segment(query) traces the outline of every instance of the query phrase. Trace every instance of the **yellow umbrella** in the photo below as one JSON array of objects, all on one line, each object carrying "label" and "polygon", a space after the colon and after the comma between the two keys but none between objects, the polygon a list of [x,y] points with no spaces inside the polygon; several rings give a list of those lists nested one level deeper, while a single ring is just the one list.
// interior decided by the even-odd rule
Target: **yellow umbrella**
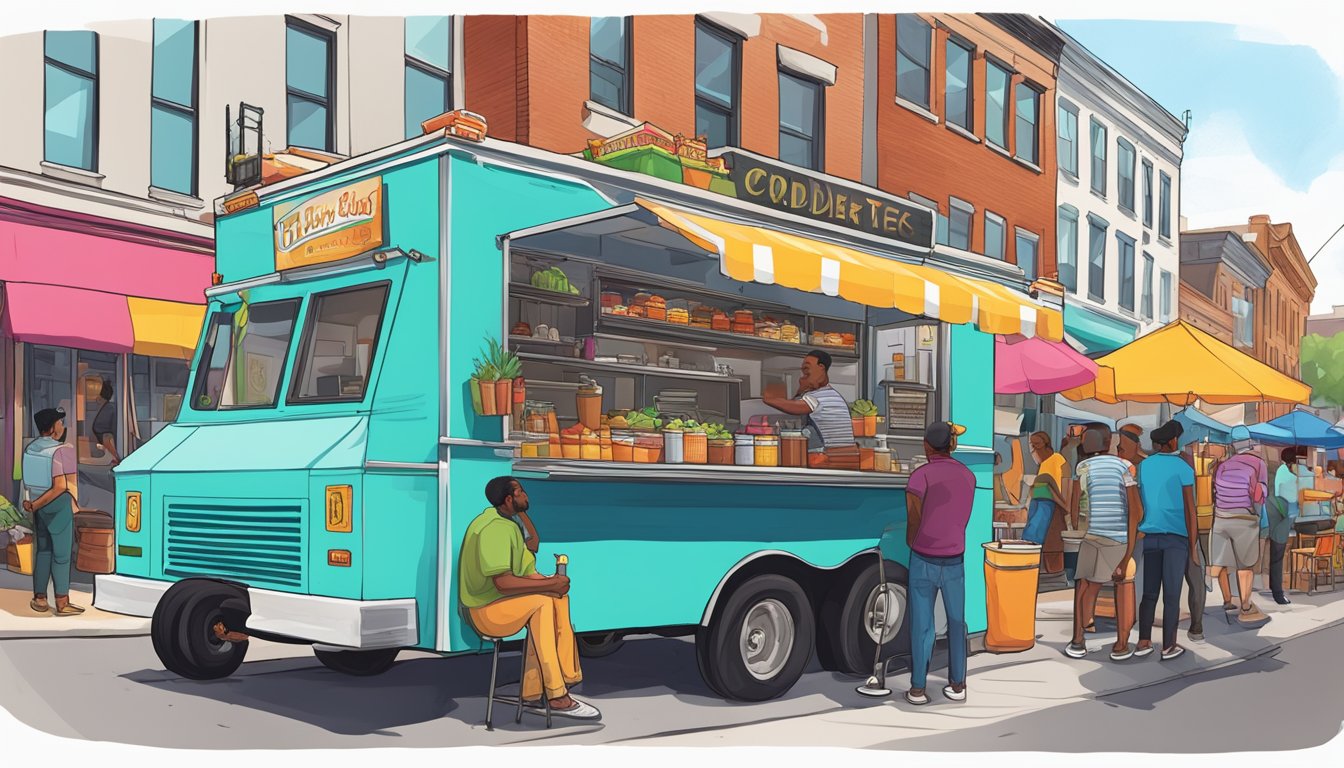
[{"label": "yellow umbrella", "polygon": [[1176,321],[1097,360],[1099,371],[1095,382],[1061,393],[1073,401],[1092,399],[1113,404],[1121,402],[1168,403],[1181,406],[1193,405],[1197,401],[1215,404],[1234,404],[1247,402],[1308,403],[1312,392],[1309,386],[1287,376],[1183,321]]}]

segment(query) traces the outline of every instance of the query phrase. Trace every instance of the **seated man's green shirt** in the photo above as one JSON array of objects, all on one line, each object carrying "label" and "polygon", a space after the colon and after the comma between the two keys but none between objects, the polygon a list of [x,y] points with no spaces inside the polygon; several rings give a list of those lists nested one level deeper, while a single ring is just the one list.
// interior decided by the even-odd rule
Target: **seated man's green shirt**
[{"label": "seated man's green shirt", "polygon": [[478,608],[503,598],[494,583],[493,577],[505,573],[523,577],[537,573],[534,553],[526,548],[520,526],[502,515],[493,507],[487,509],[470,523],[465,535],[460,555],[459,594],[461,604],[468,608]]}]

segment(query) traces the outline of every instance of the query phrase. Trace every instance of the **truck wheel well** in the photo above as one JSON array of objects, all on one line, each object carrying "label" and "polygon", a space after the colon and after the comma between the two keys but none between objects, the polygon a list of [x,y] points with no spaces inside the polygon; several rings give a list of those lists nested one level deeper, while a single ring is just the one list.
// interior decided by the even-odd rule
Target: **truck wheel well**
[{"label": "truck wheel well", "polygon": [[814,609],[818,609],[827,592],[835,581],[863,567],[865,550],[835,568],[823,568],[811,565],[793,555],[781,552],[763,554],[743,562],[724,579],[710,599],[702,618],[702,624],[707,623],[728,595],[741,584],[750,579],[763,574],[776,574],[792,579],[803,589]]}]

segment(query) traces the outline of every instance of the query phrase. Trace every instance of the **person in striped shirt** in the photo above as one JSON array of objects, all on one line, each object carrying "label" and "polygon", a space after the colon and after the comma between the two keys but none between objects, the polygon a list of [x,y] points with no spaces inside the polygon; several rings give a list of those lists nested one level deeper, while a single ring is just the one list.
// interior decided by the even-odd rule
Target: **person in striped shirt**
[{"label": "person in striped shirt", "polygon": [[832,357],[823,350],[812,350],[802,360],[799,387],[793,399],[787,399],[781,386],[768,387],[761,398],[764,404],[790,415],[806,417],[809,446],[808,464],[812,467],[822,467],[828,464],[827,450],[839,454],[849,453],[857,460],[858,451],[848,404],[828,380]]},{"label": "person in striped shirt", "polygon": [[1079,549],[1072,639],[1065,652],[1071,658],[1084,658],[1088,652],[1084,642],[1084,623],[1092,610],[1103,584],[1109,581],[1116,585],[1117,640],[1110,655],[1114,661],[1129,659],[1135,653],[1128,641],[1135,620],[1134,545],[1138,538],[1138,524],[1142,517],[1142,505],[1131,463],[1109,453],[1111,434],[1108,428],[1092,426],[1084,433],[1081,454],[1083,458],[1075,469],[1075,480],[1070,507],[1073,526],[1078,527],[1077,511],[1080,492],[1087,494],[1089,512],[1087,530]]}]

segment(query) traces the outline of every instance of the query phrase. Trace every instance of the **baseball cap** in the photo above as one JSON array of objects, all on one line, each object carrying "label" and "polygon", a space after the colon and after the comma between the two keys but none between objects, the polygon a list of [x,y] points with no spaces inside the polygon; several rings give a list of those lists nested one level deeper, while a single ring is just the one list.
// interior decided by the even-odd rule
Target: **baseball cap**
[{"label": "baseball cap", "polygon": [[1248,427],[1243,425],[1233,426],[1230,432],[1230,440],[1235,443],[1244,442],[1248,442],[1253,439]]},{"label": "baseball cap", "polygon": [[931,423],[926,429],[924,439],[930,446],[938,450],[945,450],[951,445],[952,439],[965,433],[966,427],[950,422],[941,421]]},{"label": "baseball cap", "polygon": [[49,431],[57,421],[64,419],[67,415],[62,408],[48,408],[38,411],[34,416],[34,423],[39,433],[45,433]]}]

